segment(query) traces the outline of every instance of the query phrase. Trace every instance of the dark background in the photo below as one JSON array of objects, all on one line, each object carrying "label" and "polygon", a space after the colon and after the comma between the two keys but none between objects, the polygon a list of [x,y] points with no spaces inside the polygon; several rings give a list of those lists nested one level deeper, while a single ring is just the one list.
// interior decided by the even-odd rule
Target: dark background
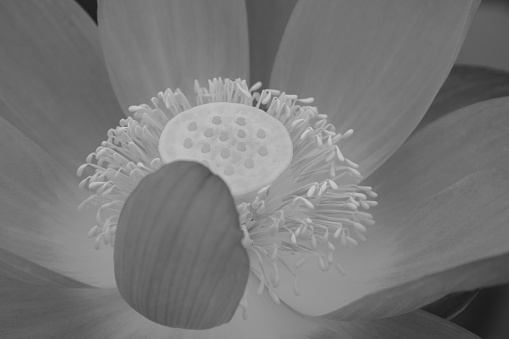
[{"label": "dark background", "polygon": [[[458,58],[458,63],[480,65],[498,68],[509,72],[509,0],[484,0],[481,5],[468,34],[463,48]],[[452,321],[486,339],[509,339],[509,284],[490,288],[482,289],[468,307]],[[75,0],[97,23],[97,0]]]}]

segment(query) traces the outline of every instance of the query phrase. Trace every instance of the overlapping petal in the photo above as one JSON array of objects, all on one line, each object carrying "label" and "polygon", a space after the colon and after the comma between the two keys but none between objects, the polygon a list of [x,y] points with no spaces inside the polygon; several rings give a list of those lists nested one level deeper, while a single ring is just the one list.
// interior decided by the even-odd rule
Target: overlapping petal
[{"label": "overlapping petal", "polygon": [[248,21],[250,65],[250,79],[253,84],[260,80],[266,88],[268,86],[271,73],[279,45],[288,21],[293,10],[298,0],[246,0],[246,5]]},{"label": "overlapping petal", "polygon": [[485,67],[460,65],[455,65],[430,107],[414,132],[435,120],[447,114],[464,107],[483,101],[491,99],[509,96],[509,73]]},{"label": "overlapping petal", "polygon": [[[347,274],[345,278],[334,272],[322,273],[314,262],[304,264],[299,282],[301,297],[294,297],[289,285],[279,289],[283,299],[298,310],[315,314],[329,312],[377,290],[382,290],[422,277],[451,269],[457,266],[503,254],[507,247],[502,240],[507,229],[500,222],[509,217],[503,212],[508,202],[498,197],[504,194],[505,177],[488,174],[474,180],[477,195],[469,195],[473,201],[463,201],[467,195],[454,193],[434,209],[427,210],[431,217],[444,218],[444,224],[430,222],[423,226],[417,226],[403,220],[419,215],[419,210],[434,200],[430,197],[474,172],[499,168],[509,168],[507,151],[509,98],[493,100],[467,107],[429,125],[417,133],[376,173],[368,179],[366,184],[372,184],[379,195],[379,206],[372,211],[377,224],[367,231],[367,240],[355,248],[345,249],[338,246],[336,258],[344,267]],[[401,276],[391,268],[396,262],[395,252],[409,260],[418,260],[422,266],[407,264],[417,269],[406,272],[400,267]],[[497,212],[493,216],[483,204],[492,204]],[[469,245],[472,241],[480,246],[474,250]],[[427,254],[433,240],[435,246],[432,253]],[[386,279],[390,276],[395,279],[389,284]],[[413,251],[421,251],[421,255],[412,255]],[[383,286],[374,281],[385,281]],[[450,205],[462,200],[463,204]],[[448,260],[448,255],[457,260]],[[416,267],[427,267],[424,271]],[[429,239],[425,243],[419,239]],[[492,190],[501,190],[495,194]],[[443,295],[435,295],[435,299]],[[429,298],[428,303],[434,300]]]},{"label": "overlapping petal", "polygon": [[380,262],[380,272],[366,283],[377,291],[334,312],[333,315],[344,319],[362,317],[386,317],[411,311],[453,292],[470,290],[484,286],[504,283],[509,281],[509,269],[507,262],[509,251],[507,244],[509,237],[509,228],[507,224],[509,217],[509,170],[475,172],[431,198],[413,210],[407,211],[408,217],[395,224],[382,224],[379,234],[375,234],[371,239],[377,242],[377,253],[385,258]]},{"label": "overlapping petal", "polygon": [[[170,338],[195,339],[199,338],[216,339],[228,338],[251,339],[265,338],[269,339],[330,338],[391,338],[395,339],[418,338],[449,338],[453,337],[472,338],[476,337],[455,325],[421,311],[394,318],[367,321],[347,322],[307,317],[302,317],[283,305],[276,305],[267,294],[256,296],[256,284],[249,284],[250,298],[248,320],[242,320],[240,309],[230,323],[210,330],[200,331],[173,329],[156,324],[139,315],[123,301],[116,289],[100,289],[41,286],[19,281],[15,279],[0,279],[0,321],[2,325],[2,335],[14,339],[31,337],[46,338],[93,338],[97,337],[118,338],[133,338],[144,337],[156,339]],[[0,278],[4,273],[0,271]]]},{"label": "overlapping petal", "polygon": [[193,98],[193,82],[196,78],[203,83],[215,77],[241,78],[248,79],[249,66],[247,21],[244,1],[227,0],[215,1],[200,0],[178,1],[150,0],[100,0],[98,13],[99,31],[107,66],[114,89],[123,107],[148,103],[152,97],[168,88],[180,88],[189,98]]},{"label": "overlapping petal", "polygon": [[414,135],[378,170],[371,177],[366,180],[366,184],[372,185],[380,198],[380,204],[376,211],[377,220],[384,223],[393,223],[406,214],[407,208],[413,208],[421,201],[437,193],[473,172],[496,168],[509,168],[509,113],[509,97],[482,102],[463,108],[444,117],[423,128]]},{"label": "overlapping petal", "polygon": [[341,321],[328,322],[329,328],[325,327],[310,339],[332,339],[339,338],[362,339],[366,338],[373,339],[405,339],[410,338],[414,339],[443,338],[456,338],[473,339],[479,337],[472,333],[450,322],[420,310],[414,312],[389,318],[358,321],[341,322]]},{"label": "overlapping petal", "polygon": [[28,0],[26,1],[3,1],[0,5],[0,41],[3,47],[0,51],[0,115],[33,140],[72,174],[87,155],[97,147],[98,141],[102,140],[108,128],[115,125],[121,117],[120,110],[109,82],[99,46],[96,26],[74,1],[50,1]]},{"label": "overlapping petal", "polygon": [[128,198],[122,210],[116,232],[114,257],[116,282],[121,295],[135,310],[157,323],[171,327],[191,329],[207,329],[230,322],[243,296],[250,269],[248,256],[241,242],[243,234],[239,226],[239,217],[233,199],[225,182],[201,164],[188,161],[178,161],[164,166],[154,173],[145,177]]},{"label": "overlapping petal", "polygon": [[94,215],[78,212],[77,207],[87,195],[80,191],[75,180],[46,153],[4,119],[0,118],[0,216],[0,248],[72,278],[94,285],[105,285],[114,286],[113,271],[113,257],[111,249],[96,252],[86,238],[90,225],[94,224]]},{"label": "overlapping petal", "polygon": [[428,2],[418,1],[378,1],[374,4],[351,0],[332,2],[318,7],[314,1],[301,1],[295,8],[284,35],[275,63],[270,86],[305,97],[312,96],[320,112],[327,114],[341,133],[352,127],[354,135],[343,147],[344,154],[360,164],[361,173],[367,176],[385,161],[406,139],[421,119],[451,68],[478,2],[461,0]]}]

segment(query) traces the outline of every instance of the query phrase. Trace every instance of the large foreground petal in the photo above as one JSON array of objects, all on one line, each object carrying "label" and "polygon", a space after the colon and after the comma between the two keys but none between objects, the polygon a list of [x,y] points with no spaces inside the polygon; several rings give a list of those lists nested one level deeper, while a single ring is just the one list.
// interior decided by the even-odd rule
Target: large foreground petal
[{"label": "large foreground petal", "polygon": [[478,2],[461,0],[451,1],[378,1],[374,4],[353,0],[326,2],[302,1],[298,3],[287,26],[275,63],[270,86],[303,96],[312,96],[321,113],[328,114],[332,123],[342,132],[352,128],[355,134],[343,147],[344,154],[360,165],[361,173],[367,176],[385,161],[407,138],[425,113],[452,66]]},{"label": "large foreground petal", "polygon": [[0,42],[3,46],[0,50],[0,115],[32,139],[72,174],[89,153],[96,148],[109,128],[115,126],[122,116],[109,81],[101,53],[95,25],[74,1],[50,1],[28,0],[26,1],[3,1],[0,5]]},{"label": "large foreground petal", "polygon": [[165,165],[155,172],[144,177],[123,205],[115,236],[114,262],[117,286],[123,298],[138,312],[154,322],[170,327],[189,329],[209,329],[229,322],[235,313],[244,293],[250,270],[249,257],[241,242],[243,234],[239,226],[239,216],[232,196],[225,182],[200,163],[186,161],[178,161]]},{"label": "large foreground petal", "polygon": [[88,196],[79,190],[76,181],[60,167],[55,162],[49,155],[6,121],[0,117],[0,248],[6,250],[56,272],[93,285],[114,285],[113,270],[113,251],[109,248],[102,251],[95,251],[87,236],[88,231],[95,221],[93,216],[77,212],[77,206]]},{"label": "large foreground petal", "polygon": [[2,325],[2,334],[13,339],[32,337],[43,338],[91,338],[102,337],[123,339],[128,338],[137,338],[166,339],[170,338],[189,339],[222,339],[226,338],[247,339],[308,339],[343,338],[347,339],[368,338],[388,338],[395,339],[418,338],[477,338],[461,328],[424,312],[419,312],[389,319],[353,322],[343,322],[313,318],[305,318],[291,311],[283,304],[277,305],[265,294],[261,296],[256,295],[256,285],[250,284],[251,290],[248,320],[243,320],[239,310],[231,322],[211,330],[201,331],[174,329],[156,324],[139,315],[126,304],[115,289],[52,288],[33,285],[12,280],[3,280],[0,291],[0,321]]},{"label": "large foreground petal", "polygon": [[169,1],[159,0],[101,0],[99,4],[98,16],[100,37],[110,76],[116,93],[123,107],[147,103],[159,92],[169,88],[179,88],[190,98],[196,97],[192,92],[194,78],[204,83],[215,77],[242,78],[248,79],[249,66],[247,21],[244,1],[223,0],[211,2],[206,0]]}]

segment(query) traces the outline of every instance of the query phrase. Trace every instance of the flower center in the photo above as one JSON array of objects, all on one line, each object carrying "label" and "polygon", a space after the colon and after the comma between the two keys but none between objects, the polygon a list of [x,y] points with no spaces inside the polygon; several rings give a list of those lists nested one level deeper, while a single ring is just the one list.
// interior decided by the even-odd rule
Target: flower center
[{"label": "flower center", "polygon": [[[152,100],[152,105],[130,106],[129,110],[134,116],[120,121],[120,126],[108,131],[108,139],[86,158],[87,162],[78,169],[77,173],[80,177],[88,166],[96,170],[82,181],[79,186],[96,192],[79,206],[95,205],[97,209],[97,224],[89,231],[89,237],[95,238],[94,247],[99,248],[101,242],[114,246],[116,229],[122,206],[143,177],[158,170],[165,163],[180,160],[193,160],[206,165],[225,181],[238,203],[239,226],[244,235],[242,242],[251,259],[250,271],[259,279],[259,294],[267,289],[274,301],[280,302],[276,292],[280,279],[280,270],[286,270],[293,278],[295,295],[299,294],[297,284],[300,266],[309,259],[315,261],[321,270],[326,271],[331,267],[345,274],[335,255],[337,246],[354,246],[365,239],[366,226],[375,224],[372,215],[364,210],[377,205],[376,196],[371,187],[358,185],[362,178],[357,165],[342,154],[339,146],[353,134],[352,129],[339,134],[333,125],[327,122],[327,115],[318,113],[317,108],[312,106],[313,98],[302,98],[270,89],[256,92],[262,85],[258,83],[249,88],[244,80],[210,79],[206,88],[195,82],[196,106],[192,106],[180,90],[160,92]],[[245,311],[247,301],[245,295],[238,306]]]},{"label": "flower center", "polygon": [[225,181],[236,200],[241,202],[248,201],[263,187],[273,182],[288,166],[291,162],[293,154],[293,146],[289,133],[282,123],[258,108],[236,103],[209,103],[192,108],[178,115],[169,121],[161,133],[158,149],[163,162],[168,163],[179,160],[192,160],[200,162]]}]

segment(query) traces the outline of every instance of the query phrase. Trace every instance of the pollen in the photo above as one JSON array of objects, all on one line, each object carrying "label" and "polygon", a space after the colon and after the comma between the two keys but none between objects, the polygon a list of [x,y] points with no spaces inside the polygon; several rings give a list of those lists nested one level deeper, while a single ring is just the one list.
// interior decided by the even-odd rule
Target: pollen
[{"label": "pollen", "polygon": [[[129,107],[132,116],[121,120],[118,126],[108,131],[106,140],[86,158],[86,162],[77,171],[78,176],[87,175],[80,183],[80,188],[94,192],[78,208],[96,208],[96,223],[88,234],[97,249],[102,243],[114,246],[117,223],[124,203],[143,177],[157,170],[165,163],[181,160],[189,160],[199,162],[221,177],[228,186],[238,205],[239,226],[243,233],[242,243],[251,257],[251,271],[259,280],[259,294],[266,289],[275,303],[280,302],[276,291],[283,269],[293,280],[294,294],[299,295],[299,267],[309,260],[316,263],[321,271],[333,269],[340,275],[349,274],[342,267],[336,251],[338,247],[353,247],[366,240],[365,233],[375,222],[368,209],[377,205],[376,195],[369,186],[362,186],[361,168],[340,151],[355,131],[340,125],[341,133],[327,121],[327,115],[319,112],[312,104],[314,98],[302,98],[273,89],[265,89],[259,92],[261,82],[249,87],[244,80],[210,79],[206,88],[195,81],[196,104],[192,106],[188,99],[180,90],[160,92],[147,104]],[[239,306],[246,316],[247,298],[245,295]],[[289,258],[298,258],[296,264],[290,264]]]},{"label": "pollen", "polygon": [[[273,182],[287,169],[293,157],[293,145],[289,134],[286,128],[280,121],[258,108],[242,104],[221,102],[200,105],[192,108],[176,116],[167,123],[161,134],[159,142],[159,152],[163,163],[170,163],[179,160],[201,161],[207,160],[211,171],[221,177],[229,187],[233,196],[242,197],[252,192],[256,192],[263,187]],[[186,126],[197,126],[191,132]],[[208,151],[203,153],[203,147]]]}]

